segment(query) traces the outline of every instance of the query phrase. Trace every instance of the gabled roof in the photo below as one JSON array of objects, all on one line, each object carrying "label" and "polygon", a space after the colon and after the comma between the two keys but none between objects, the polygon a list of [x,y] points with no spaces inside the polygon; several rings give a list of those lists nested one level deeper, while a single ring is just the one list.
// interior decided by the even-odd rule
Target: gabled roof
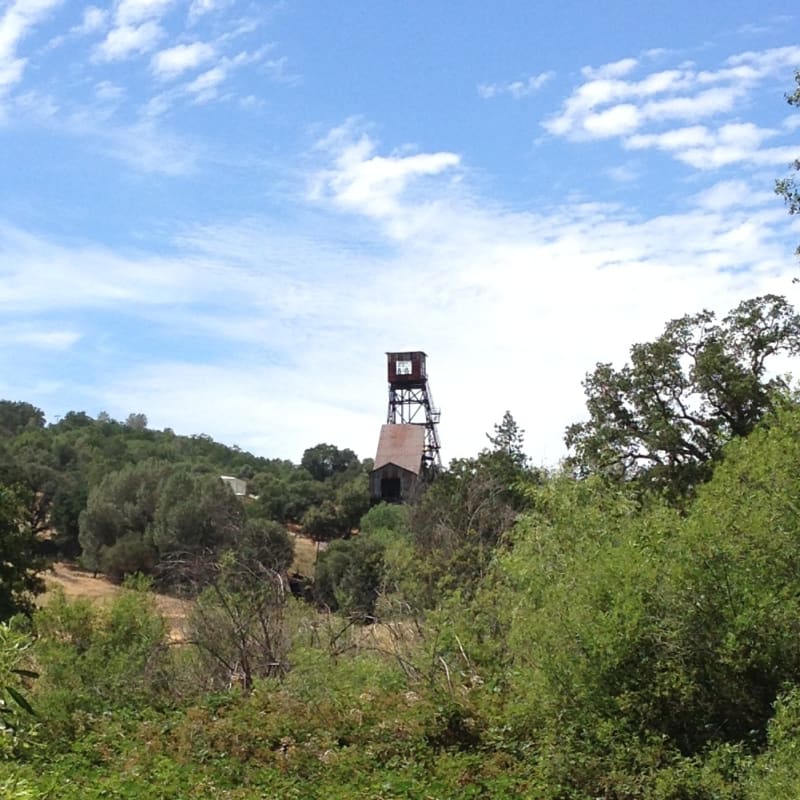
[{"label": "gabled roof", "polygon": [[420,474],[425,444],[425,430],[423,425],[413,424],[384,424],[381,428],[379,442],[374,466],[375,470],[390,463],[416,474]]}]

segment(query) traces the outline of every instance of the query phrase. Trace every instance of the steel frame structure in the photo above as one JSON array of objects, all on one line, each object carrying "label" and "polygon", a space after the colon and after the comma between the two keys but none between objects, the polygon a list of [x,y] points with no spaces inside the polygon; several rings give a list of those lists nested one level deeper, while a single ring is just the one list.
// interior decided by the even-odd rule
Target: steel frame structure
[{"label": "steel frame structure", "polygon": [[442,412],[434,407],[431,392],[427,379],[418,383],[390,383],[387,424],[419,424],[425,426],[425,447],[423,453],[423,465],[426,470],[441,470],[440,444],[437,426]]}]

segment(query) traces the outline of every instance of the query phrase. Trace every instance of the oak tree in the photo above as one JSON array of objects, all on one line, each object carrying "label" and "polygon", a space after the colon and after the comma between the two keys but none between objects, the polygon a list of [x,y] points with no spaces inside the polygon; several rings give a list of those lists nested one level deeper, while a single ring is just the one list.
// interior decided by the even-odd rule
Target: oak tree
[{"label": "oak tree", "polygon": [[664,491],[673,499],[681,498],[708,479],[726,441],[749,434],[788,388],[784,378],[769,371],[771,358],[782,354],[795,355],[800,351],[800,316],[783,297],[768,295],[744,301],[719,321],[711,310],[671,320],[656,340],[631,346],[629,363],[618,369],[609,363],[599,363],[584,381],[589,420],[568,426],[565,439],[571,451],[570,463],[578,474],[600,473],[620,480],[634,478]]}]

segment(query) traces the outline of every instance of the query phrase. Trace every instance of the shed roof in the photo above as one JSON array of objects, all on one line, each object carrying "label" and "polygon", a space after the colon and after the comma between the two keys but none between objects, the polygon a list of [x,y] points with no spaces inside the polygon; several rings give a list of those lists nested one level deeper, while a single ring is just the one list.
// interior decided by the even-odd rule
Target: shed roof
[{"label": "shed roof", "polygon": [[373,469],[377,469],[387,464],[391,463],[416,474],[420,474],[425,444],[425,433],[424,426],[416,424],[384,424],[381,428],[378,447]]}]

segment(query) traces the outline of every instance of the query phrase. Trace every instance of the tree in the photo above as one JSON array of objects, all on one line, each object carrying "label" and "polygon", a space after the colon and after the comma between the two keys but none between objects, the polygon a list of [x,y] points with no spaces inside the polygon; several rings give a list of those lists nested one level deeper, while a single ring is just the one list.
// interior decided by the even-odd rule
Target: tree
[{"label": "tree", "polygon": [[514,466],[521,468],[527,464],[527,457],[524,452],[524,430],[520,428],[510,411],[506,410],[500,423],[494,425],[494,435],[485,434],[492,446],[492,452],[501,453],[507,456]]},{"label": "tree", "polygon": [[345,535],[349,532],[336,506],[330,501],[324,501],[321,505],[312,507],[303,515],[302,524],[305,532],[318,543],[331,540]]},{"label": "tree", "polygon": [[0,400],[0,436],[7,437],[13,437],[25,430],[31,430],[44,428],[45,418],[42,411],[29,403]]},{"label": "tree", "polygon": [[125,425],[133,430],[140,431],[146,430],[148,422],[147,416],[143,413],[139,413],[131,412],[126,419]]},{"label": "tree", "polygon": [[467,596],[475,588],[493,558],[496,548],[502,537],[513,525],[519,513],[520,494],[498,467],[495,453],[484,452],[476,459],[453,459],[447,470],[443,471],[417,501],[410,506],[410,525],[412,538],[420,554],[419,565],[423,570],[426,584],[419,596],[427,595],[422,603],[435,605],[442,590],[461,589]]},{"label": "tree", "polygon": [[0,623],[17,613],[31,611],[33,607],[33,597],[44,589],[43,583],[38,574],[43,565],[37,553],[36,539],[30,529],[23,521],[24,511],[23,506],[16,494],[8,487],[0,486]]},{"label": "tree", "polygon": [[713,312],[707,311],[673,320],[666,325],[664,333],[652,342],[632,345],[630,363],[618,370],[608,363],[600,363],[584,382],[589,420],[568,426],[565,439],[572,452],[570,463],[579,474],[601,473],[618,480],[634,478],[663,491],[675,500],[690,494],[696,486],[708,479],[726,441],[748,435],[788,389],[783,378],[768,375],[768,359],[779,354],[796,355],[800,350],[800,317],[783,297],[767,295],[742,302],[718,323]]},{"label": "tree", "polygon": [[152,529],[152,538],[162,557],[174,551],[210,550],[216,552],[228,545],[241,533],[245,519],[244,509],[241,502],[217,476],[192,474],[187,467],[174,471],[159,488]]},{"label": "tree", "polygon": [[[800,213],[800,186],[797,175],[793,175],[788,177],[776,180],[775,187],[776,194],[783,197],[788,209],[788,213],[792,215]],[[791,105],[800,108],[800,70],[797,70],[794,77],[797,87],[793,93],[785,95],[787,102]],[[796,159],[792,165],[795,172],[800,171],[800,159]],[[800,255],[800,245],[797,249],[797,254]]]},{"label": "tree", "polygon": [[301,460],[301,466],[307,470],[315,480],[324,481],[339,472],[343,472],[350,467],[359,463],[356,454],[348,448],[342,450],[331,444],[322,443],[305,450]]},{"label": "tree", "polygon": [[294,558],[294,540],[290,536],[283,525],[273,521],[259,520],[248,520],[245,524],[241,535],[236,542],[236,549],[241,558],[252,564],[256,563],[261,564],[263,569],[278,573],[284,573],[291,565]]},{"label": "tree", "polygon": [[[135,547],[132,538],[137,537],[141,540],[149,533],[154,520],[161,485],[173,469],[171,464],[150,459],[135,465],[129,465],[118,471],[110,473],[90,491],[86,508],[79,516],[79,539],[82,549],[82,559],[87,568],[97,570],[109,567],[108,559],[104,557],[105,552],[125,537],[126,542],[123,547],[126,563],[130,568],[130,556],[135,549],[144,554],[145,550]],[[151,561],[150,555],[140,566],[143,570]]]}]

